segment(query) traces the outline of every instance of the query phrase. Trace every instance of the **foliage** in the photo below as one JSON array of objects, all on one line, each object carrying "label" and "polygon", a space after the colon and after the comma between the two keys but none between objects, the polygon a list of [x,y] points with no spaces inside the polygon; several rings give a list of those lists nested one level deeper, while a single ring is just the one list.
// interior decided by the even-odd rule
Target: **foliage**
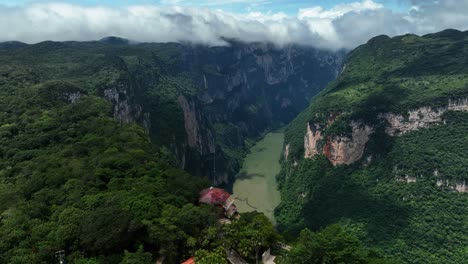
[{"label": "foliage", "polygon": [[[449,30],[421,37],[408,35],[391,38],[381,36],[373,39],[349,54],[343,74],[312,102],[309,108],[298,116],[286,129],[286,142],[290,144],[289,160],[283,160],[281,173],[278,177],[282,196],[282,201],[276,212],[278,222],[288,238],[295,237],[305,226],[311,230],[319,230],[339,222],[347,232],[351,230],[366,246],[399,263],[466,263],[467,229],[468,225],[467,194],[454,191],[455,185],[464,183],[468,178],[467,166],[468,162],[467,149],[468,113],[447,111],[439,124],[391,138],[384,130],[387,124],[379,118],[379,114],[390,112],[404,114],[409,110],[424,106],[435,108],[447,106],[450,100],[464,99],[468,95],[467,52],[468,33]],[[337,123],[324,131],[326,135],[346,134],[346,124],[353,120],[359,120],[373,127],[375,132],[367,144],[363,159],[351,165],[334,166],[323,156],[318,156],[313,159],[303,159],[303,141],[307,122],[325,125],[332,116],[338,116]]]},{"label": "foliage", "polygon": [[[168,263],[176,263],[189,253],[188,248],[203,247],[197,243],[189,243],[191,238],[200,236],[216,223],[216,213],[210,208],[194,206],[199,190],[208,185],[205,180],[193,177],[182,171],[168,166],[159,152],[153,148],[145,131],[135,124],[121,125],[110,116],[110,105],[102,99],[82,93],[74,102],[63,100],[72,88],[73,92],[81,89],[61,82],[47,83],[36,85],[17,83],[17,87],[10,88],[14,80],[9,80],[0,90],[0,135],[2,143],[0,147],[0,237],[0,263],[53,263],[55,251],[66,250],[68,263],[92,263],[91,256],[100,263],[142,263],[138,258],[149,260],[163,253],[176,252],[167,255]],[[142,248],[137,249],[136,245],[143,245],[144,253]],[[50,95],[61,100],[52,100]]]},{"label": "foliage", "polygon": [[133,253],[131,253],[127,251],[125,251],[123,260],[119,263],[122,264],[148,264],[152,263],[152,257],[151,253],[145,252],[144,251],[142,247],[139,247],[137,252]]},{"label": "foliage", "polygon": [[224,226],[224,242],[227,247],[233,249],[245,258],[258,259],[258,255],[261,249],[266,249],[278,242],[280,238],[274,229],[271,223],[265,215],[257,213],[244,213],[239,221],[236,221],[231,224]]},{"label": "foliage", "polygon": [[298,240],[287,255],[283,262],[286,263],[330,264],[347,263],[351,264],[372,263],[389,263],[378,257],[377,257],[375,253],[368,250],[356,236],[346,232],[340,225],[335,224],[329,226],[322,230],[315,233],[307,229],[302,230],[298,239]]},{"label": "foliage", "polygon": [[[193,99],[201,87],[197,70],[181,63],[181,54],[193,48],[174,43],[129,45],[117,38],[98,42],[44,42],[32,45],[20,45],[13,49],[0,48],[0,152],[0,263],[54,263],[56,250],[65,250],[67,263],[154,263],[157,258],[165,256],[165,263],[177,263],[191,256],[208,252],[203,261],[210,263],[225,244],[221,228],[217,223],[218,211],[213,207],[195,205],[200,190],[210,185],[206,179],[194,177],[179,169],[174,153],[186,157],[191,154],[182,149],[186,141],[182,102],[184,96],[190,108],[199,107]],[[242,246],[246,255],[251,256],[275,236],[272,224],[259,216],[251,223],[233,224],[231,231],[240,239],[246,239]],[[216,145],[233,158],[233,170],[237,169],[245,152],[243,132],[230,129],[240,129],[231,123],[228,129],[216,129],[220,138]],[[213,66],[204,68],[207,74],[226,75]],[[209,129],[212,124],[199,124],[199,129]],[[208,48],[199,47],[200,52],[211,52]],[[247,231],[259,227],[254,233]]]},{"label": "foliage", "polygon": [[196,251],[195,253],[195,257],[196,263],[203,264],[227,264],[228,262],[226,258],[226,252],[225,254],[223,247],[219,247],[210,252],[206,250],[202,249]]},{"label": "foliage", "polygon": [[291,157],[298,158],[303,154],[303,139],[307,122],[326,123],[331,114],[339,113],[348,115],[350,119],[360,119],[371,124],[375,122],[379,113],[388,112],[404,113],[409,110],[422,106],[437,107],[447,105],[448,100],[468,96],[468,74],[465,69],[468,64],[468,49],[466,44],[468,37],[466,32],[452,31],[447,36],[444,31],[440,33],[421,37],[413,35],[407,35],[391,38],[381,36],[371,39],[368,43],[357,48],[348,55],[342,74],[320,94],[314,98],[312,104],[289,125],[285,132],[286,141],[291,144]]}]

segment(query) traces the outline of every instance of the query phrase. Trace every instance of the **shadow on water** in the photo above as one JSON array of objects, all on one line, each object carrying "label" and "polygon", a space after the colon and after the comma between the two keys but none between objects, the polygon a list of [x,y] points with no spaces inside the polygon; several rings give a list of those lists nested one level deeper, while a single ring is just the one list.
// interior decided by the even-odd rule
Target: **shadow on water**
[{"label": "shadow on water", "polygon": [[247,180],[252,179],[256,177],[258,177],[262,178],[266,177],[265,175],[257,173],[249,173],[241,172],[236,176],[236,180]]},{"label": "shadow on water", "polygon": [[256,148],[255,152],[263,152],[267,150],[267,148],[265,147],[261,147],[257,149]]}]

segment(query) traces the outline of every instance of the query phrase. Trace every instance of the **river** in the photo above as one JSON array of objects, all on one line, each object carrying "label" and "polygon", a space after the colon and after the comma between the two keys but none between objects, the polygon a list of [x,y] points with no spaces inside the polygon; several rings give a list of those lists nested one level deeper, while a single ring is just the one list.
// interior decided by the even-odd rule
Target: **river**
[{"label": "river", "polygon": [[262,212],[275,224],[274,214],[274,210],[279,204],[281,200],[280,193],[277,188],[276,176],[279,172],[281,167],[279,161],[283,146],[284,140],[284,134],[279,131],[269,133],[261,140],[256,143],[250,150],[250,152],[244,160],[243,166],[240,172],[237,176],[233,186],[233,193],[236,198],[236,205],[240,213],[244,212],[255,211]]}]

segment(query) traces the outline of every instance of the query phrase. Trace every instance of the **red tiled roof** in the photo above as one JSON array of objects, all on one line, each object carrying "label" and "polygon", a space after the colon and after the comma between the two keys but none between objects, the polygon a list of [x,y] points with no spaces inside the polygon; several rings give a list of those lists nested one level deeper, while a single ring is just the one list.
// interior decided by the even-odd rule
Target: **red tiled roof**
[{"label": "red tiled roof", "polygon": [[184,262],[180,264],[195,264],[195,260],[194,257],[192,257],[190,258]]},{"label": "red tiled roof", "polygon": [[200,192],[200,195],[199,202],[202,203],[214,205],[223,205],[230,196],[230,194],[222,189],[218,188],[215,188],[211,187]]}]

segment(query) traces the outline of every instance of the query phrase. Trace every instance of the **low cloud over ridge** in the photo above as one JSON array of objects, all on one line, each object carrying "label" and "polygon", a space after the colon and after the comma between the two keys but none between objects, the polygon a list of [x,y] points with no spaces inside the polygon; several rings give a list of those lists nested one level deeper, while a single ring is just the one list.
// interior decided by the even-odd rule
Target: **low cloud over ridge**
[{"label": "low cloud over ridge", "polygon": [[17,7],[0,6],[0,41],[18,40],[29,43],[34,43],[46,40],[94,40],[111,34],[142,42],[190,42],[211,45],[224,45],[223,38],[232,38],[247,42],[256,41],[266,41],[281,45],[293,43],[328,49],[353,48],[374,36],[381,34],[386,34],[391,36],[408,33],[424,34],[450,28],[462,30],[468,29],[468,0],[446,0],[442,1],[424,0],[407,0],[413,7],[406,12],[395,12],[372,0],[364,0],[360,2],[338,5],[330,9],[315,7],[300,9],[296,16],[289,16],[283,13],[259,13],[237,14],[205,8],[149,5],[131,6],[122,8],[99,6],[84,6],[61,3],[40,3]]}]

